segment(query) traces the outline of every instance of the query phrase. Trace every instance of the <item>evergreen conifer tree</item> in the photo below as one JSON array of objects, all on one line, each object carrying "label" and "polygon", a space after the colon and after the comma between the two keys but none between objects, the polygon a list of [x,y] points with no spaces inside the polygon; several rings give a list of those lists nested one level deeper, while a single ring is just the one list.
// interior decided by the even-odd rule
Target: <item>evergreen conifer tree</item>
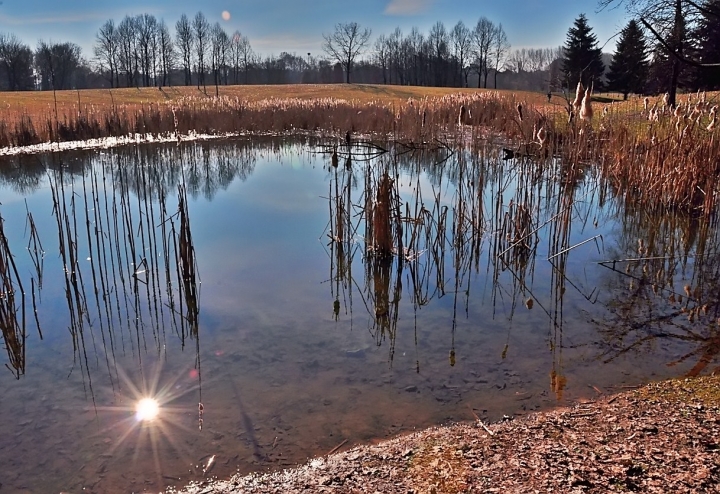
[{"label": "evergreen conifer tree", "polygon": [[614,55],[609,68],[608,79],[608,86],[610,90],[621,92],[626,100],[629,93],[640,93],[644,90],[648,75],[648,51],[646,41],[642,31],[635,20],[631,20],[623,30]]},{"label": "evergreen conifer tree", "polygon": [[[701,14],[695,34],[696,42],[696,53],[697,61],[701,63],[720,63],[720,0],[708,0],[704,5],[704,9]],[[702,89],[711,90],[720,89],[720,67],[701,67],[697,72],[697,86]]]},{"label": "evergreen conifer tree", "polygon": [[582,14],[574,21],[574,26],[569,29],[564,47],[563,72],[566,83],[569,87],[573,87],[579,80],[588,88],[592,82],[597,90],[601,82],[600,79],[604,72],[601,49],[597,45],[597,39],[587,21],[586,15]]}]

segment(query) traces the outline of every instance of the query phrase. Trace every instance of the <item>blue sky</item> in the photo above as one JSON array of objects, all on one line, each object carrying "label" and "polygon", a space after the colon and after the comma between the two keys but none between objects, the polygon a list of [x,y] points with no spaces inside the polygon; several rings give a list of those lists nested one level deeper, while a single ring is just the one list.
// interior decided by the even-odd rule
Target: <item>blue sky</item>
[{"label": "blue sky", "polygon": [[[628,19],[621,8],[597,13],[597,0],[558,0],[551,2],[539,0],[362,0],[355,1],[323,0],[207,0],[203,2],[192,2],[185,0],[153,0],[122,2],[103,0],[4,0],[0,6],[0,33],[14,33],[34,49],[39,39],[58,42],[70,41],[82,46],[86,58],[93,56],[91,51],[98,28],[110,18],[118,22],[127,14],[150,13],[165,20],[174,34],[174,24],[183,12],[191,18],[200,9],[212,23],[219,21],[229,33],[238,30],[248,37],[254,50],[263,55],[278,54],[283,51],[304,56],[309,52],[316,56],[321,56],[322,33],[331,32],[336,23],[354,21],[372,29],[374,38],[380,34],[387,34],[399,26],[405,34],[415,25],[426,35],[435,22],[442,21],[449,30],[460,20],[472,28],[482,15],[497,23],[502,23],[512,47],[555,47],[564,43],[567,31],[579,14],[585,13],[601,45],[621,30]],[[607,44],[604,51],[613,52],[614,39]],[[222,11],[230,12],[230,20],[222,19]]]}]

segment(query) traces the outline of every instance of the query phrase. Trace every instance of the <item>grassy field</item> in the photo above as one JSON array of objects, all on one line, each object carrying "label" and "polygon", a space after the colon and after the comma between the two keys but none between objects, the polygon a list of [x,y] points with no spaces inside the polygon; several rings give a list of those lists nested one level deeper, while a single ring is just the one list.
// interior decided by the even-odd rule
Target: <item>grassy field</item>
[{"label": "grassy field", "polygon": [[[195,86],[178,86],[159,89],[155,87],[143,88],[99,89],[57,91],[54,96],[52,91],[32,92],[3,92],[0,110],[8,112],[45,112],[53,109],[56,97],[59,110],[71,109],[76,110],[78,105],[110,108],[114,105],[138,105],[168,103],[186,97],[197,97],[201,98],[215,96],[215,86],[207,86],[207,95]],[[219,86],[218,91],[220,96],[242,99],[251,102],[277,98],[308,100],[320,98],[330,98],[341,99],[363,103],[376,102],[402,102],[411,98],[418,99],[440,97],[452,94],[471,94],[495,90],[383,85],[347,84],[319,84],[317,85],[259,85]],[[547,103],[546,94],[529,92],[518,92],[521,98],[537,104]],[[510,91],[496,91],[501,94]]]}]

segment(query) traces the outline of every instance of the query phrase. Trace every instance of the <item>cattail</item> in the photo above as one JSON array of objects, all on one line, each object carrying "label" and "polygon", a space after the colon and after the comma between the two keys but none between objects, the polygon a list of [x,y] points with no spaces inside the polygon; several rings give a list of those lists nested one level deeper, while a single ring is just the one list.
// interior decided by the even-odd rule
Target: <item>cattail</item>
[{"label": "cattail", "polygon": [[547,134],[545,129],[543,125],[537,132],[536,136],[540,144],[541,148],[543,147],[547,137]]},{"label": "cattail", "polygon": [[708,125],[706,129],[707,129],[707,131],[711,132],[714,130],[716,123],[716,118],[713,118]]},{"label": "cattail", "polygon": [[576,95],[574,100],[572,103],[573,108],[576,112],[579,111],[583,97],[584,91],[583,85],[579,81],[576,90]]},{"label": "cattail", "polygon": [[590,87],[585,91],[585,95],[582,100],[580,116],[581,120],[591,121],[593,116],[593,111],[591,105],[591,100]]},{"label": "cattail", "polygon": [[516,108],[519,119],[522,123],[523,119],[523,111],[522,113],[523,108],[521,103],[518,103]]},{"label": "cattail", "polygon": [[682,105],[680,104],[678,104],[675,109],[673,115],[677,118],[679,118],[681,116],[682,112]]},{"label": "cattail", "polygon": [[460,126],[467,122],[466,121],[468,117],[468,111],[464,105],[461,105],[458,117],[458,126]]},{"label": "cattail", "polygon": [[650,100],[649,97],[646,96],[643,101],[643,107],[644,111],[648,111],[649,104]]},{"label": "cattail", "polygon": [[655,122],[659,121],[659,109],[658,107],[654,105],[650,112],[649,119],[650,121]]},{"label": "cattail", "polygon": [[663,96],[662,100],[664,109],[665,108],[667,108],[669,103],[669,97],[670,99],[669,93],[666,92]]},{"label": "cattail", "polygon": [[702,115],[702,111],[695,107],[690,114],[689,118],[697,123],[699,123],[699,121]]}]

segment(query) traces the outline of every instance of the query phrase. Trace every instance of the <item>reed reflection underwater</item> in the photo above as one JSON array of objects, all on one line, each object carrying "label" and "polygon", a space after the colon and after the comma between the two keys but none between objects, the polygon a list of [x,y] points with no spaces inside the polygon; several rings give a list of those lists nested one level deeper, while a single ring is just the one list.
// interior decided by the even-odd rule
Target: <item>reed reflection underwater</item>
[{"label": "reed reflection underwater", "polygon": [[[554,157],[499,157],[496,147],[478,148],[477,154],[443,147],[414,147],[398,144],[374,161],[340,169],[331,159],[328,203],[330,217],[325,234],[329,239],[331,294],[335,319],[352,313],[354,300],[359,296],[372,321],[370,331],[379,347],[387,339],[390,364],[395,354],[400,301],[405,294],[412,300],[416,352],[418,311],[435,298],[452,297],[452,318],[449,349],[450,366],[456,365],[455,332],[459,306],[467,316],[475,279],[484,276],[492,285],[492,314],[508,319],[508,339],[501,356],[507,356],[515,312],[521,307],[540,310],[546,318],[548,346],[553,356],[549,387],[561,401],[567,381],[563,368],[566,292],[570,289],[590,305],[608,305],[616,315],[613,326],[598,323],[608,348],[600,348],[596,357],[606,362],[659,338],[673,338],[700,344],[681,358],[667,363],[673,366],[699,355],[701,359],[686,375],[697,375],[718,356],[718,300],[716,288],[718,235],[715,217],[661,209],[655,213],[614,197],[614,187],[590,167],[576,160],[568,163]],[[610,252],[626,252],[625,237],[634,235],[641,247],[636,259],[595,260],[598,265],[634,278],[630,294],[607,291],[578,277],[571,267],[592,249],[597,259],[605,259],[607,235],[614,241],[616,233],[603,226],[618,222],[621,245]],[[680,315],[703,328],[700,334],[680,323],[681,334],[652,328],[653,324],[676,326]],[[656,298],[661,291],[675,308],[669,314],[662,302],[650,304],[645,293],[650,286]],[[535,278],[544,239],[546,258],[541,281]],[[364,279],[354,278],[353,264],[363,263]],[[433,179],[431,186],[421,184],[425,174]],[[616,264],[629,264],[625,273],[615,269]],[[677,285],[685,282],[685,303]],[[651,333],[629,338],[642,330]],[[629,339],[635,340],[625,348],[622,343]]]}]

